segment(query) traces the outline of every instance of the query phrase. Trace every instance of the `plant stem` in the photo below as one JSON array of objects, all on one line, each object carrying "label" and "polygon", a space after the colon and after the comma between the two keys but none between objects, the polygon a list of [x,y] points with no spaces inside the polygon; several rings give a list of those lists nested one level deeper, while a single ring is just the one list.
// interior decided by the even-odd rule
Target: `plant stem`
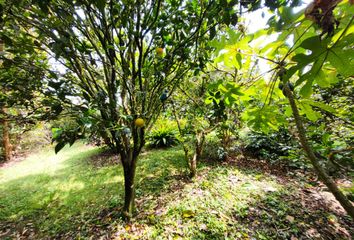
[{"label": "plant stem", "polygon": [[308,141],[306,136],[306,132],[300,115],[292,92],[286,84],[284,84],[284,92],[289,101],[290,105],[292,109],[299,136],[300,141],[303,149],[307,155],[311,162],[317,175],[323,182],[332,193],[338,201],[350,216],[354,219],[354,208],[351,202],[347,198],[340,190],[334,181],[330,177],[323,168],[314,153]]}]

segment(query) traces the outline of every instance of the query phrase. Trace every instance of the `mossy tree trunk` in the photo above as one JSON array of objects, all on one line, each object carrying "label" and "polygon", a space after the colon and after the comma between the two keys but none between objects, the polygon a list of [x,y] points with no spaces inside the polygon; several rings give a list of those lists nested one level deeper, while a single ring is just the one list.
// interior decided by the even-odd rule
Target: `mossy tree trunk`
[{"label": "mossy tree trunk", "polygon": [[299,137],[302,147],[310,160],[313,166],[315,171],[318,176],[332,193],[338,201],[350,216],[354,219],[354,209],[353,205],[340,190],[334,181],[330,177],[323,168],[315,155],[313,150],[308,141],[306,136],[306,132],[302,122],[301,116],[300,115],[292,92],[286,84],[284,84],[284,92],[288,99],[293,112],[293,114],[298,131]]}]

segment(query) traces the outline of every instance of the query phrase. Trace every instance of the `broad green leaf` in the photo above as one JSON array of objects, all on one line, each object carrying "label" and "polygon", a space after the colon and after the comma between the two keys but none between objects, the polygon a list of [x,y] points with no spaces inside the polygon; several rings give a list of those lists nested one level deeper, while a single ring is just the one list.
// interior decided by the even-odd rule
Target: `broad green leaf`
[{"label": "broad green leaf", "polygon": [[312,89],[313,80],[310,79],[306,81],[305,85],[301,88],[300,93],[303,97],[307,98],[311,96],[312,92],[313,92]]},{"label": "broad green leaf", "polygon": [[220,90],[225,93],[228,92],[228,87],[227,89],[224,85],[220,84],[218,88]]},{"label": "broad green leaf", "polygon": [[63,130],[60,128],[52,128],[52,139],[57,139],[62,134]]},{"label": "broad green leaf", "polygon": [[320,117],[319,114],[314,111],[310,105],[303,101],[301,101],[300,104],[300,109],[301,113],[306,115],[307,118],[311,121],[317,121],[319,118]]},{"label": "broad green leaf", "polygon": [[310,99],[304,99],[300,102],[305,103],[314,107],[317,107],[322,109],[331,113],[335,113],[337,111],[332,107],[330,106],[318,101],[314,101]]},{"label": "broad green leaf", "polygon": [[337,76],[338,74],[337,70],[336,69],[332,69],[327,71],[326,70],[326,75],[330,84],[333,84],[338,83],[339,80]]},{"label": "broad green leaf", "polygon": [[316,76],[315,77],[315,82],[321,87],[325,88],[330,86],[330,84],[323,70],[320,70]]},{"label": "broad green leaf", "polygon": [[350,34],[354,33],[354,25],[351,26],[347,29],[345,33],[344,34],[345,28],[342,29],[335,34],[332,38],[332,42],[337,42],[339,38],[343,36],[343,33],[345,37],[346,36]]},{"label": "broad green leaf", "polygon": [[313,60],[311,55],[307,55],[302,53],[298,54],[296,54],[296,55],[292,57],[292,60],[296,62],[302,66],[306,65],[312,62]]},{"label": "broad green leaf", "polygon": [[321,70],[322,67],[325,62],[326,55],[321,55],[320,57],[316,59],[313,65],[310,70],[306,73],[300,76],[296,83],[297,86],[304,82],[305,82],[305,84],[300,91],[300,94],[304,97],[309,97],[312,93],[312,85],[314,81],[314,80]]},{"label": "broad green leaf", "polygon": [[293,115],[292,112],[292,110],[290,106],[286,106],[285,108],[284,106],[284,112],[285,116],[290,117]]},{"label": "broad green leaf", "polygon": [[327,47],[327,43],[329,40],[322,40],[318,37],[320,36],[315,36],[308,38],[301,42],[300,47],[310,50],[314,52],[325,51]]},{"label": "broad green leaf", "polygon": [[233,30],[234,29],[228,28],[227,31],[229,38],[229,44],[236,44],[239,40],[241,33]]},{"label": "broad green leaf", "polygon": [[211,97],[207,97],[209,98],[206,98],[204,102],[206,102],[204,103],[208,105],[211,104],[213,102],[213,98]]},{"label": "broad green leaf", "polygon": [[350,76],[354,74],[354,49],[341,50],[337,48],[333,49],[335,50],[330,50],[329,54],[328,55],[328,59],[332,66],[333,66],[337,69],[339,73],[345,76]]}]

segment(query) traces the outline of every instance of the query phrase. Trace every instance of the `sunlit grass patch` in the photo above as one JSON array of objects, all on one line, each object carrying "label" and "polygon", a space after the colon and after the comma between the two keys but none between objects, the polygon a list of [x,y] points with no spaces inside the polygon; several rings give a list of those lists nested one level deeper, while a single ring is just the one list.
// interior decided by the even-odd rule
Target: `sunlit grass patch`
[{"label": "sunlit grass patch", "polygon": [[7,226],[26,224],[31,228],[38,230],[45,235],[50,235],[67,230],[72,229],[75,225],[76,219],[84,218],[98,214],[101,209],[106,207],[112,198],[121,197],[121,187],[123,179],[121,175],[121,170],[119,166],[113,166],[97,170],[86,164],[85,159],[98,153],[100,149],[90,147],[79,143],[70,148],[66,148],[55,156],[53,149],[47,149],[37,154],[33,154],[24,161],[16,164],[8,168],[2,169],[0,173],[0,206],[0,221],[9,225]]},{"label": "sunlit grass patch", "polygon": [[[25,160],[14,165],[0,170],[0,223],[0,228],[17,227],[19,232],[28,227],[30,231],[36,231],[39,236],[56,236],[69,232],[74,236],[89,236],[92,226],[101,226],[100,214],[108,209],[119,213],[119,208],[123,202],[123,179],[122,168],[120,164],[110,165],[98,168],[90,163],[87,159],[98,155],[102,150],[98,148],[87,146],[81,143],[76,143],[72,148],[66,147],[55,156],[53,149],[49,148],[31,155]],[[155,195],[159,193],[161,189],[165,189],[170,181],[169,176],[180,173],[185,170],[182,154],[179,148],[166,149],[143,153],[139,159],[136,180],[137,188],[137,197],[150,194]]]},{"label": "sunlit grass patch", "polygon": [[[269,193],[281,190],[281,186],[272,179],[262,175],[242,172],[233,167],[221,166],[212,168],[208,167],[202,167],[198,177],[192,182],[174,182],[166,192],[162,192],[157,200],[147,200],[141,208],[144,213],[137,221],[139,225],[145,232],[139,237],[150,239],[166,239],[170,238],[197,239],[231,239],[242,237],[249,236],[249,233],[242,222],[237,221],[238,216],[247,214],[249,205],[264,197]],[[122,227],[118,232],[121,237],[131,236],[131,234]],[[144,228],[140,225],[144,222]]]}]

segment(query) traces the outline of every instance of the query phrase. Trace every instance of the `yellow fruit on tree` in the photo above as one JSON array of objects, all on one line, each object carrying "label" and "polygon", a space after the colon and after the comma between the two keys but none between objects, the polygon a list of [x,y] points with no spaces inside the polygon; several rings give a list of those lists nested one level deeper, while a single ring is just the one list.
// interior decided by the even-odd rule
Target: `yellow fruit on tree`
[{"label": "yellow fruit on tree", "polygon": [[156,53],[160,56],[162,56],[164,51],[163,48],[160,47],[156,49]]},{"label": "yellow fruit on tree", "polygon": [[135,121],[135,126],[139,127],[143,127],[145,122],[144,121],[142,118],[137,118]]}]

